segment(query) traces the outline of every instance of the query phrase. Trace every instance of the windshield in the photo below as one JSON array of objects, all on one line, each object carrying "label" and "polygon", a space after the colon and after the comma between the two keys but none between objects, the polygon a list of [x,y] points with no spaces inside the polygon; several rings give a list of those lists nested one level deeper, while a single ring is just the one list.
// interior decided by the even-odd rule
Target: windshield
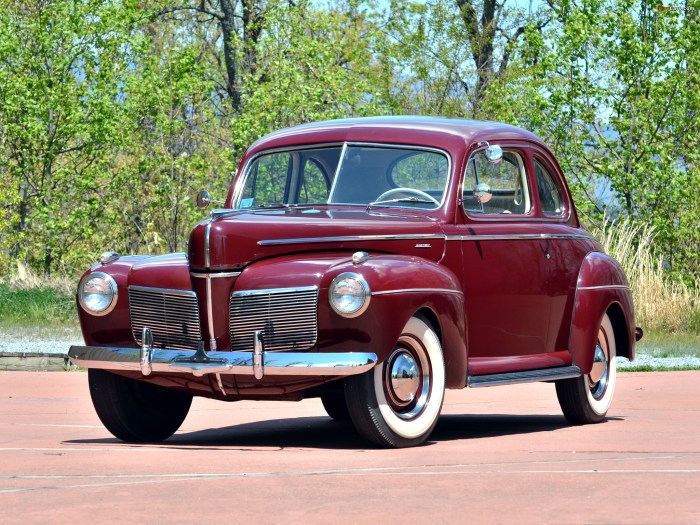
[{"label": "windshield", "polygon": [[448,178],[449,164],[446,154],[434,150],[412,149],[396,146],[339,145],[333,146],[271,152],[257,156],[249,164],[245,172],[243,186],[234,203],[236,208],[264,208],[301,205],[342,204],[369,206],[396,206],[425,209],[435,209],[442,203]]}]

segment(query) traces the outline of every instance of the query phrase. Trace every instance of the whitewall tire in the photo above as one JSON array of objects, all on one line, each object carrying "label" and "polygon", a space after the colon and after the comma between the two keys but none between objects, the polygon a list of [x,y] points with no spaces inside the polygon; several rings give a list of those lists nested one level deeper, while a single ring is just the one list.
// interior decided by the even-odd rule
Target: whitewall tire
[{"label": "whitewall tire", "polygon": [[389,447],[407,447],[417,445],[425,441],[435,427],[441,411],[445,388],[445,368],[441,344],[435,332],[427,322],[417,316],[408,321],[388,358],[365,374],[347,378],[345,384],[345,395],[350,416],[359,433],[377,445]]},{"label": "whitewall tire", "polygon": [[593,367],[590,373],[574,379],[561,380],[556,382],[556,389],[559,402],[566,419],[575,424],[597,423],[604,419],[612,403],[616,381],[616,345],[613,327],[609,317],[605,313],[600,325],[594,351],[594,358]]}]

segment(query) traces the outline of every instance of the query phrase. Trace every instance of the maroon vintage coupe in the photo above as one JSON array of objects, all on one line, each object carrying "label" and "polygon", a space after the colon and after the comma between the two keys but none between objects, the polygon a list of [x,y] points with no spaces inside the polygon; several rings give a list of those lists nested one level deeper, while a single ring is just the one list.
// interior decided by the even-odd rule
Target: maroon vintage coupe
[{"label": "maroon vintage coupe", "polygon": [[[440,415],[445,388],[482,387],[536,381],[554,382],[563,414],[573,423],[601,422],[611,405],[616,379],[616,355],[634,359],[634,345],[642,330],[635,328],[631,291],[621,267],[580,224],[562,172],[545,143],[527,131],[499,123],[416,117],[385,117],[322,122],[281,130],[261,138],[246,151],[223,206],[192,229],[186,254],[120,256],[109,251],[82,277],[78,290],[78,311],[86,345],[70,348],[71,362],[88,370],[90,392],[97,413],[108,430],[121,440],[139,442],[165,440],[177,430],[188,413],[193,395],[223,400],[297,400],[319,396],[332,419],[351,420],[359,433],[378,445],[396,447],[418,445],[430,435]],[[198,199],[202,207],[214,201],[203,191]]]}]

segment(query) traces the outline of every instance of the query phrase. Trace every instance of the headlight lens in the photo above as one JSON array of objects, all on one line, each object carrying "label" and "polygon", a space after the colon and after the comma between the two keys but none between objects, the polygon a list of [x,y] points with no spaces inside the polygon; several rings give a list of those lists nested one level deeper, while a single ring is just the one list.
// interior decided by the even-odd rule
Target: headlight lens
[{"label": "headlight lens", "polygon": [[332,282],[329,291],[329,301],[333,310],[342,316],[351,318],[361,315],[367,308],[369,304],[371,295],[370,289],[368,283],[361,275],[350,272],[339,274]]},{"label": "headlight lens", "polygon": [[112,311],[116,304],[118,294],[116,282],[110,275],[102,272],[94,272],[82,278],[79,285],[78,294],[79,302],[83,309],[92,315],[101,316],[105,315]]}]

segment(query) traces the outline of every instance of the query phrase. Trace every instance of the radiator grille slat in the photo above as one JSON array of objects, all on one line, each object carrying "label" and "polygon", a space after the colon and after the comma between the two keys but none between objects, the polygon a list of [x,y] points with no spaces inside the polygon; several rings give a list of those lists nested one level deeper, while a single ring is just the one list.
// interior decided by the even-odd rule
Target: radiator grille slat
[{"label": "radiator grille slat", "polygon": [[138,344],[142,344],[142,331],[144,327],[151,328],[154,339],[154,346],[186,350],[196,350],[198,342],[201,338],[199,313],[196,295],[193,292],[131,286],[129,290],[130,312],[133,337]]},{"label": "radiator grille slat", "polygon": [[262,330],[265,349],[269,351],[299,350],[306,349],[314,345],[317,339],[317,315],[318,293],[317,287],[265,290],[250,292],[237,292],[231,295],[229,315],[230,319],[231,350],[236,351],[252,351],[254,331]]}]

